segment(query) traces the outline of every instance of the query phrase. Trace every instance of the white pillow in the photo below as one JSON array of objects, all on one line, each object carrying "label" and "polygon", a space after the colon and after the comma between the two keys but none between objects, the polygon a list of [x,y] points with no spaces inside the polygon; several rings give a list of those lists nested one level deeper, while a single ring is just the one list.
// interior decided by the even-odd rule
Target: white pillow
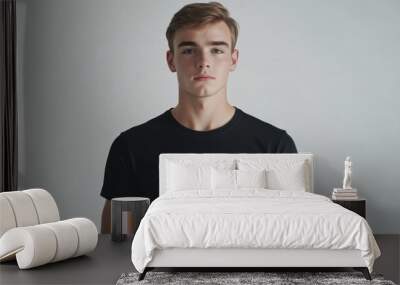
[{"label": "white pillow", "polygon": [[309,182],[307,178],[309,174],[306,161],[302,160],[288,160],[282,159],[278,160],[268,159],[238,159],[238,170],[244,170],[267,169],[267,189],[280,190],[307,191],[311,191]]},{"label": "white pillow", "polygon": [[235,190],[243,188],[267,188],[267,173],[265,169],[259,170],[232,170],[218,169],[212,168],[211,172],[212,190],[224,189],[228,189]]},{"label": "white pillow", "polygon": [[166,191],[178,191],[198,189],[205,190],[211,190],[211,167],[218,169],[235,169],[236,163],[235,159],[220,159],[214,160],[206,159],[168,159],[166,162]]},{"label": "white pillow", "polygon": [[212,188],[213,190],[222,189],[230,189],[235,190],[236,188],[236,170],[226,169],[218,169],[212,168],[211,173]]},{"label": "white pillow", "polygon": [[266,169],[258,170],[242,170],[238,169],[240,170],[236,170],[237,180],[237,187],[240,188],[267,188],[267,173]]},{"label": "white pillow", "polygon": [[203,166],[183,165],[171,162],[168,164],[168,168],[167,187],[168,191],[180,191],[198,189],[211,189],[211,167],[207,166]]}]

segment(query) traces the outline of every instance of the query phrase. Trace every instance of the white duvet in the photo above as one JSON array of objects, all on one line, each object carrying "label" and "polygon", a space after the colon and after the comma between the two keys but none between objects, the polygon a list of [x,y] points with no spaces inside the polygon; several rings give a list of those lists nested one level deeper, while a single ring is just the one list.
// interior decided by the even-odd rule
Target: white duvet
[{"label": "white duvet", "polygon": [[236,191],[223,191],[219,190],[218,194],[194,191],[183,191],[167,193],[154,200],[141,222],[132,244],[132,261],[136,269],[141,273],[152,258],[154,249],[175,248],[263,248],[342,249],[359,249],[367,267],[372,272],[374,260],[380,256],[380,252],[369,226],[365,219],[354,213],[334,203],[327,197],[307,192],[251,189]]}]

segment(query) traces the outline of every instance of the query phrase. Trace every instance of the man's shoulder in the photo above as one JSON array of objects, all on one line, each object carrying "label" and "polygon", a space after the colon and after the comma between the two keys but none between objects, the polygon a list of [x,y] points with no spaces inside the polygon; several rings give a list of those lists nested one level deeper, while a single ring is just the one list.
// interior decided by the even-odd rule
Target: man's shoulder
[{"label": "man's shoulder", "polygon": [[154,136],[156,134],[161,130],[167,125],[167,110],[165,112],[143,123],[133,126],[128,129],[121,132],[113,141],[112,146],[116,149],[126,149],[129,144],[130,148],[146,139],[150,136]]},{"label": "man's shoulder", "polygon": [[168,110],[161,114],[151,119],[150,119],[143,123],[134,126],[126,130],[121,133],[121,136],[128,137],[135,135],[141,134],[145,134],[159,129],[166,126],[167,124],[167,114]]},{"label": "man's shoulder", "polygon": [[265,134],[268,135],[272,134],[281,135],[285,133],[286,133],[286,131],[272,124],[262,120],[245,112],[244,111],[239,109],[242,115],[243,121],[242,119],[243,124],[245,127],[258,132],[260,131]]},{"label": "man's shoulder", "polygon": [[251,134],[257,137],[268,144],[268,145],[272,145],[271,152],[282,153],[297,153],[297,149],[295,144],[293,140],[289,134],[285,130],[273,125],[253,116],[246,113],[242,111],[243,115],[243,130],[250,130]]}]

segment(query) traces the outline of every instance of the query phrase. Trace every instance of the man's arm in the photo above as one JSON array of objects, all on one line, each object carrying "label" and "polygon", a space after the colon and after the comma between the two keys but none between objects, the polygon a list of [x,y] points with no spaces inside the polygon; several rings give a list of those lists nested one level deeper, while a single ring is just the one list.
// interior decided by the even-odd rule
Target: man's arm
[{"label": "man's arm", "polygon": [[111,201],[106,199],[105,202],[102,213],[101,226],[101,232],[102,234],[106,234],[111,233]]},{"label": "man's arm", "polygon": [[[135,171],[132,165],[133,156],[128,152],[128,148],[124,141],[124,138],[121,133],[112,143],[109,154],[107,158],[105,169],[103,186],[100,195],[106,199],[105,202],[102,213],[101,226],[101,233],[106,234],[111,232],[112,219],[111,214],[111,199],[114,197],[125,197],[132,196],[131,190],[136,188],[135,177]],[[133,229],[134,221],[131,212],[127,212],[127,234],[131,234]]]}]

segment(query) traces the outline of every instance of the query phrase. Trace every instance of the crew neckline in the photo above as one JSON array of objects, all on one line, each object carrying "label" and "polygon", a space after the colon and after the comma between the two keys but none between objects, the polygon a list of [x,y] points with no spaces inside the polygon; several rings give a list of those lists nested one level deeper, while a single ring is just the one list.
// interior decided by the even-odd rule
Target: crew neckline
[{"label": "crew neckline", "polygon": [[194,134],[203,135],[216,134],[224,131],[230,128],[234,125],[237,120],[239,116],[240,109],[235,106],[232,106],[236,109],[232,117],[228,122],[221,126],[217,128],[211,130],[201,131],[194,130],[183,125],[178,121],[175,118],[172,114],[172,107],[168,110],[166,112],[168,117],[174,124],[176,126],[180,129],[186,132]]}]

